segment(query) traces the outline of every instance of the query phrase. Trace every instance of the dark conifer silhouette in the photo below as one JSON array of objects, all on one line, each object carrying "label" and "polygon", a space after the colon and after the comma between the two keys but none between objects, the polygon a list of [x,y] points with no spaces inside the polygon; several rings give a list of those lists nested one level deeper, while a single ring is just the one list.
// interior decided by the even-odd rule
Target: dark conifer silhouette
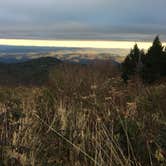
[{"label": "dark conifer silhouette", "polygon": [[158,36],[154,39],[152,46],[149,49],[145,57],[144,61],[144,65],[142,73],[142,76],[144,81],[149,83],[154,82],[154,81],[159,79],[162,75],[164,69],[163,62],[163,57],[164,55],[162,43],[161,44],[160,40]]},{"label": "dark conifer silhouette", "polygon": [[152,46],[148,49],[147,53],[145,55],[144,51],[140,50],[136,44],[128,56],[127,56],[122,64],[122,79],[125,81],[123,82],[127,82],[127,79],[129,79],[131,75],[136,75],[141,77],[145,83],[151,83],[155,81],[160,79],[162,77],[166,76],[166,47],[165,50],[158,36],[157,35],[153,42]]},{"label": "dark conifer silhouette", "polygon": [[136,43],[134,47],[130,52],[128,56],[127,56],[122,64],[122,71],[123,71],[122,75],[122,79],[126,82],[129,77],[130,76],[140,72],[142,67],[142,57],[144,54],[144,53],[142,50],[141,52],[137,45]]}]

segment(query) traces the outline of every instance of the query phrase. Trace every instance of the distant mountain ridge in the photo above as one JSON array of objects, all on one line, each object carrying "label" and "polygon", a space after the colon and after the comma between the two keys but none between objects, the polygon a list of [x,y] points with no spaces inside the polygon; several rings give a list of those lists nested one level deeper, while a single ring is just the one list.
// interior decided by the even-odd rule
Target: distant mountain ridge
[{"label": "distant mountain ridge", "polygon": [[32,59],[43,57],[54,57],[61,60],[62,61],[74,62],[81,63],[88,63],[94,60],[107,60],[120,61],[125,57],[120,55],[127,55],[127,50],[113,49],[103,49],[75,48],[69,48],[49,47],[36,47],[16,46],[4,46],[0,45],[0,62],[9,63],[15,63],[28,61]]},{"label": "distant mountain ridge", "polygon": [[116,60],[121,56],[114,55],[107,50],[109,52],[104,52],[104,50],[97,49],[93,50],[86,49],[62,48],[52,48],[30,47],[26,47],[4,46],[0,46],[0,85],[17,85],[21,84],[26,85],[42,85],[46,83],[49,79],[49,75],[50,69],[55,67],[60,64],[64,64],[68,63],[70,64],[85,65],[89,64],[102,63],[106,61],[119,68],[120,63]]}]

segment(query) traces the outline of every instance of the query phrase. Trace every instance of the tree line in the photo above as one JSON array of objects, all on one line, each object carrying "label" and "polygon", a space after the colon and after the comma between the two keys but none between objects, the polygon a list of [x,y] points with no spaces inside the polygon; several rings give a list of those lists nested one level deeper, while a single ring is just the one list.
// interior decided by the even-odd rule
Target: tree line
[{"label": "tree line", "polygon": [[146,53],[138,48],[137,44],[134,45],[134,47],[127,56],[121,65],[122,73],[122,77],[125,83],[127,83],[130,78],[131,80],[132,76],[136,76],[140,77],[143,81],[145,83],[151,83],[156,81],[166,76],[166,47],[163,46],[158,36],[154,39],[152,46],[148,49],[148,50]]}]

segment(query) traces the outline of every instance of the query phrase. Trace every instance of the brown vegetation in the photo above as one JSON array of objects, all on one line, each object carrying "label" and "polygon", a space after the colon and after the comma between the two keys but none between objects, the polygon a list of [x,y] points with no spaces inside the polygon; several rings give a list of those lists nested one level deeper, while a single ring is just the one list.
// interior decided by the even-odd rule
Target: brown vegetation
[{"label": "brown vegetation", "polygon": [[166,87],[165,83],[158,85],[145,87],[138,78],[133,78],[126,87],[121,79],[119,71],[108,63],[101,63],[90,66],[70,65],[62,64],[50,72],[49,79],[49,86],[28,88],[24,87],[4,88],[0,88],[0,153],[1,165],[46,166],[83,166],[81,165],[90,166],[92,165],[97,166],[157,166],[166,164],[166,145],[165,141],[166,137],[166,116],[165,112],[166,94]]}]

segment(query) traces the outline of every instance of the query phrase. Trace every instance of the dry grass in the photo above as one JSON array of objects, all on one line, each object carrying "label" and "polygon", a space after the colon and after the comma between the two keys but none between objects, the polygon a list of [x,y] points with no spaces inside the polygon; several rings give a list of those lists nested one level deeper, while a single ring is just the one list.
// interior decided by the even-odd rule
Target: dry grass
[{"label": "dry grass", "polygon": [[114,70],[107,64],[107,70],[101,66],[88,68],[74,66],[76,67],[69,66],[60,68],[50,73],[50,87],[30,88],[23,87],[9,88],[0,88],[0,145],[1,143],[0,153],[1,165],[5,165],[42,166],[80,166],[84,165],[105,166],[157,166],[165,164],[165,130],[166,126],[165,103],[166,85],[156,85],[153,87],[144,87],[137,79],[129,83],[128,87],[125,86],[116,72],[109,72]]}]

